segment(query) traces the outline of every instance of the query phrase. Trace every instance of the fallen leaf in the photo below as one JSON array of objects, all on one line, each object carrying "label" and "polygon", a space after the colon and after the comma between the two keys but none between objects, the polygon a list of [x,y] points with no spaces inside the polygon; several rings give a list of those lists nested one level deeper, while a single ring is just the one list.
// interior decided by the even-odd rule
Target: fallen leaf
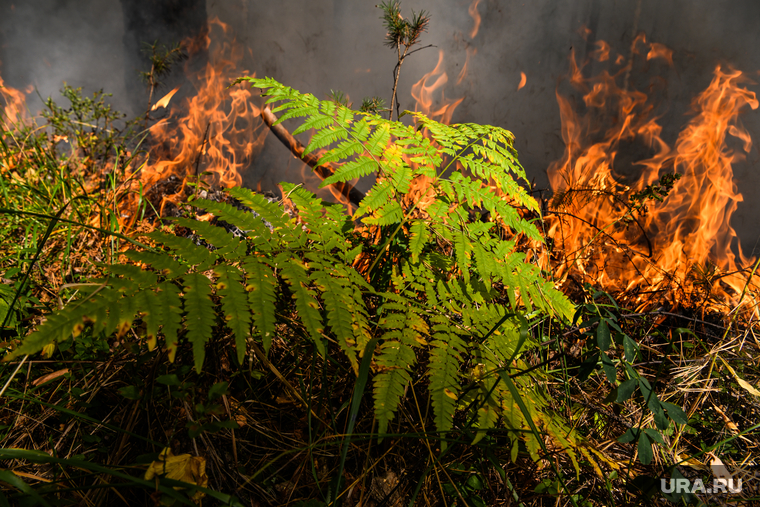
[{"label": "fallen leaf", "polygon": [[[188,454],[182,454],[175,457],[169,448],[165,448],[160,454],[158,460],[151,463],[145,473],[144,478],[150,480],[158,475],[172,479],[203,487],[207,487],[208,483],[208,478],[205,472],[206,460],[201,457],[195,457]],[[194,500],[200,500],[205,494],[197,490],[191,497]]]},{"label": "fallen leaf", "polygon": [[36,387],[45,383],[53,380],[66,374],[70,371],[68,368],[66,368],[48,374],[38,378],[33,381],[32,385]]},{"label": "fallen leaf", "polygon": [[760,397],[760,392],[753,386],[738,376],[734,369],[722,358],[720,358],[721,360],[727,368],[737,381],[740,386],[751,394]]}]

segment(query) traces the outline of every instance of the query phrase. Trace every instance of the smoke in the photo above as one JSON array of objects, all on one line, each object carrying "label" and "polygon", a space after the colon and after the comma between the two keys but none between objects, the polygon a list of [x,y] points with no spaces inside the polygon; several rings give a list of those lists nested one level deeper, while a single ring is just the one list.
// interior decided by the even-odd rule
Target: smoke
[{"label": "smoke", "polygon": [[[468,13],[471,0],[406,0],[401,3],[404,15],[423,9],[431,14],[430,30],[422,38],[422,45],[436,45],[408,57],[401,71],[400,107],[414,109],[410,86],[436,66],[439,49],[444,51],[448,83],[444,92],[447,98],[465,97],[454,116],[453,122],[476,122],[502,126],[515,132],[519,158],[538,187],[547,187],[545,168],[563,154],[559,114],[555,96],[558,85],[564,94],[579,99],[561,78],[567,74],[569,54],[573,49],[579,62],[587,58],[599,40],[609,41],[612,50],[628,58],[634,36],[643,31],[649,40],[673,48],[673,67],[652,61],[631,70],[628,86],[653,94],[662,106],[657,110],[665,139],[673,143],[681,126],[686,122],[691,100],[709,83],[715,64],[730,65],[754,76],[760,67],[760,33],[755,26],[760,16],[759,1],[671,0],[621,0],[614,2],[598,0],[481,0],[477,7],[482,21],[477,36],[471,38],[474,22]],[[89,92],[102,88],[114,94],[113,105],[132,114],[141,112],[148,97],[136,74],[147,62],[139,53],[140,41],[170,44],[208,29],[203,20],[216,17],[229,25],[246,54],[238,70],[276,78],[292,87],[324,97],[333,89],[344,91],[356,107],[364,96],[390,97],[395,53],[383,45],[384,32],[375,0],[362,1],[254,0],[158,1],[142,0],[4,0],[0,17],[0,70],[8,85],[23,89],[32,83],[43,97],[56,95],[63,81]],[[271,138],[262,153],[245,176],[246,184],[271,188],[282,179],[299,180],[301,165]],[[755,244],[760,202],[750,198],[741,203],[734,224],[744,243]],[[741,189],[760,188],[757,147],[735,167],[735,178]],[[760,115],[750,111],[741,119],[752,134],[760,134]],[[587,76],[599,72],[601,63],[590,63],[583,71]],[[469,52],[468,75],[456,83]],[[585,40],[578,32],[584,26],[590,30]],[[192,94],[192,86],[183,86],[180,93]],[[522,72],[526,77],[525,86],[518,90]],[[195,65],[201,65],[205,56],[199,55]]]}]

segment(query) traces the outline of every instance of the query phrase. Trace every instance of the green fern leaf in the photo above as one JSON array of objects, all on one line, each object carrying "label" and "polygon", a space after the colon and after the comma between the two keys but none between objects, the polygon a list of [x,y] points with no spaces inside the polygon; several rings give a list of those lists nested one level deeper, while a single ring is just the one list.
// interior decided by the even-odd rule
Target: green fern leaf
[{"label": "green fern leaf", "polygon": [[400,399],[404,392],[406,385],[412,380],[408,370],[415,361],[415,354],[411,347],[397,340],[386,340],[381,347],[377,359],[378,365],[389,370],[376,375],[374,379],[374,404],[375,416],[378,422],[378,430],[379,440],[387,432],[388,424],[392,421]]},{"label": "green fern leaf", "polygon": [[263,195],[256,194],[249,189],[242,187],[234,187],[229,190],[230,195],[234,197],[250,208],[259,215],[276,230],[286,227],[286,216],[283,209],[280,204],[268,201]]},{"label": "green fern leaf", "polygon": [[[431,399],[434,411],[434,420],[436,428],[441,434],[442,439],[453,426],[453,418],[460,389],[459,382],[460,372],[460,366],[462,359],[461,352],[464,348],[461,338],[455,334],[449,332],[448,327],[443,325],[438,325],[434,328],[435,332],[430,355],[430,370],[429,374]],[[443,451],[447,445],[443,439],[440,444]]]},{"label": "green fern leaf", "polygon": [[160,253],[145,251],[139,251],[131,250],[124,253],[126,257],[135,262],[139,262],[148,265],[157,270],[167,278],[172,279],[184,275],[187,271],[187,267],[175,260],[167,253]]},{"label": "green fern leaf", "polygon": [[228,204],[202,200],[195,200],[195,205],[212,213],[222,220],[237,227],[243,231],[250,232],[249,237],[252,237],[254,245],[261,249],[270,246],[269,241],[272,233],[262,220],[251,213],[239,210]]},{"label": "green fern leaf", "polygon": [[349,290],[347,278],[342,277],[333,267],[312,261],[310,265],[312,269],[311,277],[317,287],[320,291],[326,308],[327,322],[332,332],[336,337],[341,348],[348,358],[357,374],[359,366],[356,357],[356,341],[353,328],[353,317],[347,302],[352,299],[353,293]]},{"label": "green fern leaf", "polygon": [[179,289],[172,283],[167,281],[158,285],[157,300],[159,305],[151,309],[151,312],[147,315],[158,320],[162,323],[161,329],[164,336],[167,349],[169,353],[169,361],[173,362],[175,358],[178,347],[178,332],[181,326],[181,301],[179,295]]},{"label": "green fern leaf", "polygon": [[315,297],[314,291],[309,288],[309,278],[305,268],[299,259],[279,256],[277,263],[281,270],[282,275],[288,283],[293,296],[300,319],[318,350],[323,358],[326,351],[322,335],[324,327],[319,310],[319,304]]},{"label": "green fern leaf", "polygon": [[317,113],[315,114],[310,114],[307,120],[300,126],[293,131],[293,135],[296,135],[312,129],[323,132],[326,127],[332,126],[333,120],[331,116]]},{"label": "green fern leaf", "polygon": [[162,308],[158,296],[153,289],[140,291],[136,296],[137,302],[136,306],[142,317],[146,325],[146,341],[149,351],[153,351],[157,344],[157,338],[160,325],[164,316],[160,313]]},{"label": "green fern leaf", "polygon": [[335,183],[348,181],[368,175],[377,169],[377,164],[375,160],[370,157],[364,156],[359,156],[354,160],[347,162],[339,167],[334,174],[325,179],[320,186],[324,187]]},{"label": "green fern leaf", "polygon": [[412,262],[418,262],[419,257],[428,241],[429,231],[425,222],[421,220],[414,220],[410,228],[410,237],[409,246]]},{"label": "green fern leaf", "polygon": [[364,150],[364,146],[357,140],[351,139],[341,143],[336,147],[324,153],[317,162],[321,165],[345,160],[354,155],[360,155]]},{"label": "green fern leaf", "polygon": [[[307,146],[304,150],[303,155],[309,154],[315,150],[324,148],[329,145],[345,139],[348,134],[344,129],[332,127],[319,130],[312,136]],[[328,125],[332,123],[332,119],[328,119]]]},{"label": "green fern leaf", "polygon": [[154,231],[145,235],[145,236],[163,244],[171,249],[175,255],[185,260],[188,264],[196,266],[200,270],[208,269],[213,263],[215,258],[209,250],[203,246],[197,245],[190,239],[158,231]]},{"label": "green fern leaf", "polygon": [[249,309],[246,291],[241,283],[243,275],[239,269],[231,265],[220,264],[213,269],[218,279],[216,286],[218,293],[221,297],[222,308],[224,312],[226,324],[234,333],[238,362],[242,365],[247,347],[246,339],[250,336],[251,318],[251,313]]},{"label": "green fern leaf", "polygon": [[382,434],[387,433],[388,425],[393,419],[401,397],[407,385],[411,380],[409,372],[417,360],[413,348],[418,346],[425,340],[421,337],[427,332],[427,326],[424,320],[415,307],[396,303],[387,303],[380,309],[383,315],[380,324],[386,330],[383,336],[383,343],[377,357],[377,364],[385,370],[376,376],[374,382],[374,401],[375,415],[378,421],[378,432],[382,440]]},{"label": "green fern leaf", "polygon": [[211,331],[215,321],[215,313],[210,296],[211,292],[210,281],[205,275],[198,273],[191,273],[183,277],[184,285],[184,301],[185,321],[187,329],[187,337],[192,345],[196,373],[200,374],[205,356],[205,346],[211,335]]},{"label": "green fern leaf", "polygon": [[85,319],[90,320],[90,315],[106,315],[108,309],[117,306],[117,301],[120,295],[118,292],[102,286],[87,298],[66,306],[62,311],[49,315],[43,324],[35,331],[25,338],[21,345],[5,356],[4,361],[12,360],[20,356],[35,354],[49,344],[60,342],[79,335],[84,328]]},{"label": "green fern leaf", "polygon": [[233,235],[222,228],[205,221],[193,220],[188,218],[180,217],[175,219],[178,224],[194,231],[204,240],[215,247],[217,251],[216,253],[223,256],[235,253],[239,251],[239,245],[243,241],[239,238],[235,238]]},{"label": "green fern leaf", "polygon": [[248,302],[253,314],[253,322],[258,333],[261,337],[265,352],[269,350],[275,331],[276,320],[275,315],[275,289],[276,279],[270,267],[254,257],[249,257],[244,264],[247,284],[246,289],[249,293]]}]

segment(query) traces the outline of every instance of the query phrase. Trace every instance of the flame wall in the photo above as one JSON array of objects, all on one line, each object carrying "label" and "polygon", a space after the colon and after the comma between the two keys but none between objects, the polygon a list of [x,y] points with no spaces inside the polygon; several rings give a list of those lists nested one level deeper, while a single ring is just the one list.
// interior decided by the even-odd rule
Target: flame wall
[{"label": "flame wall", "polygon": [[[559,78],[567,74],[571,49],[580,62],[597,49],[596,41],[607,40],[615,51],[626,56],[636,33],[645,32],[649,41],[658,42],[674,50],[672,67],[651,63],[634,67],[627,79],[628,87],[645,91],[663,105],[658,109],[663,139],[674,144],[692,99],[709,84],[716,63],[729,64],[756,77],[760,66],[760,32],[755,25],[760,18],[760,3],[753,0],[718,1],[714,0],[536,0],[529,2],[498,0],[469,0],[404,0],[402,11],[425,9],[432,14],[431,31],[423,37],[423,43],[438,46],[418,52],[405,62],[399,88],[402,107],[414,108],[411,86],[437,65],[440,49],[445,53],[441,68],[449,75],[443,94],[450,98],[464,98],[454,113],[453,122],[473,121],[504,126],[515,132],[520,159],[539,187],[547,187],[546,167],[564,153],[555,90],[580,103],[580,95]],[[23,89],[34,83],[42,96],[56,95],[63,81],[90,91],[101,88],[113,93],[115,107],[135,113],[144,107],[135,95],[137,70],[145,65],[135,53],[136,40],[146,35],[169,43],[200,29],[199,17],[218,17],[230,26],[236,40],[246,49],[237,69],[274,77],[294,87],[323,97],[332,89],[343,89],[356,104],[369,95],[389,96],[395,54],[381,44],[384,34],[375,0],[310,1],[306,0],[213,0],[188,2],[135,0],[4,0],[0,6],[0,72],[8,85]],[[753,148],[745,160],[734,165],[735,181],[746,196],[732,221],[749,255],[758,237],[760,202],[752,197],[760,185],[757,148]],[[272,138],[244,175],[245,184],[271,188],[278,180],[300,180],[302,167]],[[632,145],[618,155],[619,171],[625,173],[626,163],[650,156],[645,146]],[[756,111],[743,114],[742,121],[752,136],[760,135],[760,118]],[[158,11],[155,5],[170,7],[183,4],[195,10]],[[600,63],[592,63],[582,69],[587,77],[598,72]],[[185,83],[179,94],[192,95],[192,83]],[[578,33],[583,25],[591,31],[585,40]],[[475,33],[473,13],[481,19],[479,29]],[[467,76],[460,74],[467,61]]]}]

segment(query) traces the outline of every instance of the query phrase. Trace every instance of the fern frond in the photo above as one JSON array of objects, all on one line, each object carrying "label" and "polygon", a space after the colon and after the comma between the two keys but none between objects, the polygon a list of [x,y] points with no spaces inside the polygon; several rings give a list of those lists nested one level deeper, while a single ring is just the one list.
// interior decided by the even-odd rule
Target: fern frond
[{"label": "fern frond", "polygon": [[254,193],[252,190],[242,187],[234,187],[229,189],[229,193],[259,215],[264,220],[270,224],[275,230],[280,229],[286,226],[286,215],[283,209],[278,203],[269,201],[262,195]]},{"label": "fern frond", "polygon": [[250,336],[251,322],[251,314],[248,303],[248,299],[245,289],[242,284],[243,275],[239,269],[230,265],[221,264],[214,267],[214,272],[218,278],[216,288],[221,298],[222,307],[227,325],[234,333],[238,362],[242,364],[245,354],[247,345],[246,340]]},{"label": "fern frond", "polygon": [[356,374],[358,375],[359,364],[356,358],[356,340],[353,327],[353,318],[350,306],[346,303],[353,299],[353,291],[351,291],[348,279],[340,275],[338,271],[330,266],[314,260],[310,264],[312,269],[311,278],[320,292],[325,305],[327,320],[330,329],[337,339],[339,345],[349,360]]},{"label": "fern frond", "polygon": [[243,264],[246,274],[248,297],[248,303],[253,313],[253,321],[257,332],[261,337],[265,352],[269,350],[275,330],[275,288],[276,280],[271,268],[262,261],[254,257],[248,257]]},{"label": "fern frond", "polygon": [[420,220],[415,220],[410,227],[410,239],[409,246],[412,262],[418,262],[419,257],[428,241],[429,231],[424,221]]},{"label": "fern frond", "polygon": [[320,354],[324,357],[326,350],[322,335],[324,327],[319,310],[319,305],[313,290],[309,288],[309,278],[305,267],[300,260],[281,254],[277,259],[277,264],[281,271],[283,278],[287,281],[292,292],[298,314],[311,339],[315,344]]},{"label": "fern frond", "polygon": [[210,296],[211,292],[210,281],[205,275],[198,273],[191,273],[183,277],[184,285],[184,307],[188,341],[192,344],[195,367],[196,372],[200,372],[205,358],[205,346],[211,335],[211,331],[215,321],[215,314]]},{"label": "fern frond", "polygon": [[[339,141],[345,140],[348,134],[344,129],[332,127],[318,131],[313,135],[304,151],[303,156],[315,150],[324,148]],[[329,123],[332,123],[331,118]]]},{"label": "fern frond", "polygon": [[139,262],[152,267],[168,279],[174,279],[187,273],[188,268],[165,253],[161,253],[145,251],[138,251],[132,250],[124,253],[127,258],[135,262]]},{"label": "fern frond", "polygon": [[445,434],[453,427],[453,418],[460,389],[459,381],[460,375],[460,366],[462,359],[461,355],[465,348],[463,341],[457,334],[450,332],[448,326],[440,324],[434,327],[434,333],[430,355],[430,370],[429,374],[431,399],[434,411],[434,420],[436,428],[441,433],[441,450],[446,448]]},{"label": "fern frond", "polygon": [[230,255],[236,257],[240,244],[244,241],[240,238],[236,238],[230,233],[221,227],[215,226],[208,222],[195,220],[183,217],[175,218],[176,223],[194,231],[205,241],[217,249],[217,254],[224,256]]},{"label": "fern frond", "polygon": [[49,344],[61,342],[70,338],[78,336],[84,329],[85,321],[91,321],[93,317],[103,319],[107,314],[108,309],[114,307],[121,294],[103,285],[85,300],[79,301],[74,305],[69,305],[59,312],[49,315],[43,324],[35,331],[25,338],[21,345],[6,355],[5,360],[11,360],[20,356],[34,354],[40,351]]},{"label": "fern frond", "polygon": [[347,162],[339,167],[334,174],[325,179],[320,186],[323,187],[340,182],[345,182],[368,175],[378,168],[376,161],[372,158],[367,156],[360,156],[353,160]]},{"label": "fern frond", "polygon": [[417,309],[413,306],[405,307],[399,304],[386,303],[381,310],[384,315],[380,323],[385,331],[383,335],[383,342],[377,357],[377,364],[383,370],[374,378],[374,400],[375,416],[378,421],[378,432],[380,440],[387,431],[388,424],[393,420],[396,409],[407,385],[411,380],[409,372],[416,361],[416,356],[413,349],[421,344],[423,333],[427,332],[427,325]]},{"label": "fern frond", "polygon": [[226,203],[222,203],[198,199],[192,202],[194,205],[212,213],[220,219],[235,226],[241,230],[248,233],[248,236],[252,239],[255,246],[261,249],[269,249],[273,246],[269,243],[272,233],[270,230],[259,217],[249,212],[242,211]]},{"label": "fern frond", "polygon": [[191,265],[196,266],[200,270],[208,269],[209,266],[213,264],[215,257],[207,248],[196,244],[190,239],[158,231],[154,231],[145,235],[145,236],[170,248],[175,255],[181,258]]}]

